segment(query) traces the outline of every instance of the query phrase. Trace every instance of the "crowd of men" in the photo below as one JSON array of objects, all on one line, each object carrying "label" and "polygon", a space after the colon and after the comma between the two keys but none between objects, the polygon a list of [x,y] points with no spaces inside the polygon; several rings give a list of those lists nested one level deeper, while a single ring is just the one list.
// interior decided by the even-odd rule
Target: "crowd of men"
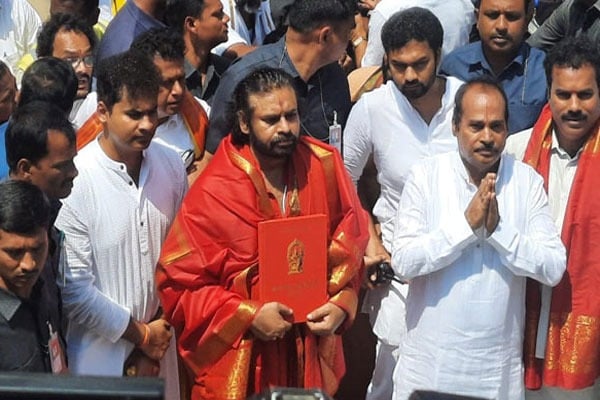
[{"label": "crowd of men", "polygon": [[[518,400],[600,400],[600,258],[597,247],[600,171],[600,1],[586,0],[127,0],[107,24],[100,24],[98,0],[52,0],[44,23],[27,0],[0,0],[0,370],[107,376],[159,376],[165,380],[165,399],[245,399],[274,387],[316,389],[335,399],[345,374],[365,366],[344,362],[357,356],[341,340],[361,312],[366,313],[377,341],[367,388],[349,397],[373,400],[435,398]],[[267,260],[282,252],[288,259],[282,285],[313,267],[302,263],[322,250],[323,293],[301,293],[321,302],[305,316],[285,302],[299,286],[286,285],[275,300],[263,297]],[[322,223],[323,243],[284,242],[265,233],[267,225],[290,221],[301,224],[316,216]]]}]

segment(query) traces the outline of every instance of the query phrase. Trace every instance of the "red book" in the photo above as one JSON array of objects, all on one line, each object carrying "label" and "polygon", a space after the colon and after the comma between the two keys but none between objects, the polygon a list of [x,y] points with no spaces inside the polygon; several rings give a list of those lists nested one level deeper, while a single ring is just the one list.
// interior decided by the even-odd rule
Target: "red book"
[{"label": "red book", "polygon": [[259,276],[259,298],[263,302],[277,301],[291,308],[294,313],[294,323],[305,322],[307,314],[326,303],[327,299],[327,217],[322,214],[306,216],[285,218],[265,221],[258,224]]}]

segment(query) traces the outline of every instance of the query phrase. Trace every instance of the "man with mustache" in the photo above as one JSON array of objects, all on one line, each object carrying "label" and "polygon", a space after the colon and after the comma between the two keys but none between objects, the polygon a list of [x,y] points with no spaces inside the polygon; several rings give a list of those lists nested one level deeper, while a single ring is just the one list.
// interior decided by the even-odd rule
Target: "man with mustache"
[{"label": "man with mustache", "polygon": [[[157,283],[167,318],[177,331],[178,349],[193,384],[191,398],[195,400],[208,398],[242,400],[271,386],[321,388],[330,395],[334,393],[345,370],[340,333],[351,324],[355,316],[363,253],[368,238],[365,214],[339,155],[333,148],[310,138],[300,137],[300,119],[293,78],[282,70],[262,67],[245,77],[234,91],[234,105],[230,115],[234,131],[224,139],[208,166],[188,193],[166,241],[157,272]],[[323,213],[328,218],[327,239],[327,265],[319,265],[328,271],[328,288],[325,303],[305,315],[297,315],[285,303],[261,301],[257,296],[258,282],[265,273],[258,264],[258,228],[260,222]],[[293,324],[289,321],[295,316],[308,322]]]},{"label": "man with mustache", "polygon": [[[0,354],[0,371],[52,372],[52,363],[49,351],[43,351],[52,339],[60,346],[64,346],[54,335],[61,326],[57,310],[52,308],[53,303],[47,302],[46,281],[40,274],[49,249],[47,231],[50,225],[50,206],[47,199],[39,188],[27,182],[9,180],[0,183]],[[49,332],[49,325],[53,331]]]},{"label": "man with mustache", "polygon": [[407,400],[414,390],[434,391],[487,399],[506,400],[522,399],[524,395],[522,349],[525,315],[525,278],[532,278],[548,285],[557,285],[565,269],[565,251],[551,217],[541,177],[532,169],[508,155],[502,155],[507,133],[508,106],[502,88],[488,77],[481,77],[467,83],[457,92],[452,123],[459,150],[431,157],[413,167],[406,181],[395,222],[392,245],[392,267],[400,279],[411,282],[406,304],[407,335],[398,348],[399,357],[394,372],[394,399]]},{"label": "man with mustache", "polygon": [[[142,52],[152,59],[161,76],[161,83],[159,89],[157,108],[158,124],[155,135],[153,140],[159,142],[176,151],[180,156],[188,173],[188,180],[190,187],[200,171],[200,160],[203,154],[205,135],[208,124],[208,117],[204,107],[209,108],[207,103],[194,97],[188,91],[185,80],[184,54],[185,46],[183,38],[175,31],[169,28],[154,28],[137,37],[132,44],[131,48]],[[185,115],[182,111],[186,106],[193,107],[193,116]],[[200,126],[195,130],[192,119],[201,121]]]},{"label": "man with mustache", "polygon": [[533,0],[479,0],[476,7],[477,27],[481,40],[457,49],[449,54],[442,62],[440,69],[441,73],[457,77],[465,81],[484,75],[493,77],[500,82],[509,100],[509,111],[508,132],[511,134],[530,127],[534,124],[547,98],[547,89],[543,66],[544,53],[540,50],[531,47],[524,40],[528,25],[533,15]]},{"label": "man with mustache", "polygon": [[527,393],[527,399],[559,400],[590,400],[600,398],[600,368],[599,355],[600,331],[596,327],[596,322],[600,317],[600,306],[595,284],[599,276],[597,236],[597,214],[600,207],[598,153],[600,137],[600,55],[595,42],[584,36],[568,38],[556,45],[548,54],[545,65],[550,91],[549,101],[533,128],[513,136],[507,141],[507,150],[531,165],[543,176],[554,221],[561,231],[561,237],[568,251],[567,272],[558,286],[553,289],[542,285],[528,284],[528,312],[525,348],[527,373],[527,388],[535,390]]},{"label": "man with mustache", "polygon": [[[54,333],[60,341],[64,352],[64,338],[61,330],[66,324],[66,318],[63,314],[61,293],[56,281],[59,275],[60,257],[63,250],[63,235],[54,225],[56,218],[61,207],[61,200],[70,195],[74,180],[78,173],[73,161],[76,154],[75,143],[75,132],[64,111],[54,104],[41,101],[32,101],[19,105],[12,117],[6,133],[6,153],[11,179],[28,182],[38,187],[48,197],[50,209],[47,231],[47,255],[44,259],[40,275],[44,281],[45,296],[43,300],[47,309],[54,311],[56,320],[52,324]],[[33,67],[29,67],[23,78],[27,78],[27,72]]]},{"label": "man with mustache", "polygon": [[179,399],[176,355],[171,332],[169,324],[163,319],[155,287],[154,274],[163,241],[174,218],[187,188],[185,171],[180,158],[174,151],[152,140],[157,124],[157,104],[160,76],[151,59],[136,51],[129,51],[105,60],[97,67],[98,117],[103,128],[101,134],[81,150],[75,159],[80,174],[69,197],[65,199],[55,225],[65,233],[65,265],[60,277],[65,313],[69,320],[67,339],[70,371],[77,375],[123,376],[125,370],[127,375],[159,375],[166,379],[165,398]]},{"label": "man with mustache", "polygon": [[[344,162],[354,182],[358,182],[370,155],[373,155],[381,191],[373,211],[374,223],[381,226],[381,239],[373,226],[371,242],[367,254],[375,259],[389,261],[390,257],[394,215],[410,167],[423,158],[456,149],[456,141],[451,132],[452,105],[454,96],[463,82],[453,77],[444,77],[437,74],[443,46],[443,29],[441,23],[433,13],[425,8],[413,7],[399,12],[391,16],[384,25],[381,38],[385,51],[385,66],[391,79],[383,86],[363,95],[351,111],[344,133]],[[395,362],[395,351],[405,334],[406,328],[402,317],[405,311],[405,302],[408,286],[394,281],[377,286],[368,292],[363,309],[370,313],[374,332],[378,338],[376,362],[366,399],[391,398],[392,392],[391,378]],[[369,193],[360,193],[366,197]]]},{"label": "man with mustache", "polygon": [[58,13],[52,15],[48,21],[44,24],[38,38],[36,51],[38,58],[52,56],[66,61],[73,67],[78,79],[78,85],[76,99],[73,105],[69,118],[78,129],[95,110],[97,101],[96,92],[91,92],[93,68],[95,60],[94,55],[97,40],[93,28],[75,15]]}]

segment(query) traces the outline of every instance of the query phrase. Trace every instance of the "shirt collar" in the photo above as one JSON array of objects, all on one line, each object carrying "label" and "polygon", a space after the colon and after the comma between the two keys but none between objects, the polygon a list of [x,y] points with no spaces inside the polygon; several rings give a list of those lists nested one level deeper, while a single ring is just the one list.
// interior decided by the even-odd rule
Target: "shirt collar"
[{"label": "shirt collar", "polygon": [[[484,68],[491,72],[492,69],[484,55],[482,42],[480,40],[473,48],[473,52],[467,52],[464,55],[465,60],[470,66]],[[514,65],[521,67],[523,66],[527,58],[530,51],[530,46],[525,42],[523,42],[520,47],[518,52],[514,59],[506,66],[504,70],[508,70]]]},{"label": "shirt collar", "polygon": [[575,161],[578,160],[583,150],[584,146],[582,146],[572,158],[565,150],[560,147],[556,133],[556,129],[552,129],[552,138],[551,151],[554,153],[558,154],[559,156],[563,158],[567,158],[571,161]]},{"label": "shirt collar", "polygon": [[0,314],[6,321],[10,321],[16,313],[22,302],[18,297],[11,293],[3,289],[0,289]]},{"label": "shirt collar", "polygon": [[[287,50],[286,41],[286,35],[284,35],[279,41],[274,44],[275,54],[277,54],[278,60],[278,68],[282,68],[287,72],[294,78],[296,78],[300,76],[288,54]],[[283,66],[287,64],[287,68]]]},{"label": "shirt collar", "polygon": [[191,64],[187,59],[184,59],[184,69],[186,80],[190,78],[191,76],[195,74],[199,74],[199,73]]}]

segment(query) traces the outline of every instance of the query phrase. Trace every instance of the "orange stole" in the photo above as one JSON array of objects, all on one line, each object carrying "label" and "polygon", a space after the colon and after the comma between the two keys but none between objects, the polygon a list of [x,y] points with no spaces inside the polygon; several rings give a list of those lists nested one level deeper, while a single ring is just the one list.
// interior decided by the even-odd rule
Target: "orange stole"
[{"label": "orange stole", "polygon": [[[268,197],[263,178],[254,159],[247,153],[247,147],[235,148],[227,136],[204,173],[190,190],[164,245],[157,273],[157,284],[166,314],[178,333],[178,349],[194,381],[193,398],[222,398],[245,399],[248,393],[256,392],[271,384],[289,386],[322,387],[330,393],[334,393],[344,370],[343,354],[339,336],[317,338],[299,325],[282,340],[267,343],[251,339],[246,333],[260,304],[252,300],[258,277],[256,234],[257,222],[281,216]],[[339,156],[335,156],[330,148],[303,138],[292,160],[298,181],[298,201],[300,214],[327,213],[330,222],[328,259],[330,300],[348,312],[347,326],[355,316],[362,255],[367,239],[366,218]],[[223,187],[228,187],[228,195],[215,195],[223,192]],[[288,362],[294,359],[300,360],[295,367]],[[290,196],[289,205],[291,210],[294,196]],[[252,351],[246,351],[250,342]],[[284,355],[297,356],[291,359]],[[248,376],[256,379],[248,381]]]},{"label": "orange stole", "polygon": [[[187,129],[191,136],[194,144],[195,159],[201,158],[204,152],[205,141],[205,137],[208,126],[208,117],[202,106],[198,103],[190,92],[186,90],[183,95],[183,99],[180,108],[180,112],[186,125]],[[97,137],[103,131],[103,126],[96,111],[79,129],[77,132],[76,142],[77,150],[81,150],[85,146]]]},{"label": "orange stole", "polygon": [[[535,347],[541,294],[539,284],[528,279],[526,305],[526,326],[524,352],[525,372],[525,384],[528,389],[539,389],[542,384],[573,390],[591,387],[600,375],[600,297],[597,293],[597,288],[600,283],[600,249],[597,242],[600,232],[600,195],[597,189],[600,184],[600,122],[599,120],[583,147],[567,205],[561,236],[567,250],[567,269],[561,281],[552,291],[548,339],[544,361],[535,358]],[[547,190],[552,139],[552,114],[547,104],[535,125],[523,159],[542,175]]]}]

